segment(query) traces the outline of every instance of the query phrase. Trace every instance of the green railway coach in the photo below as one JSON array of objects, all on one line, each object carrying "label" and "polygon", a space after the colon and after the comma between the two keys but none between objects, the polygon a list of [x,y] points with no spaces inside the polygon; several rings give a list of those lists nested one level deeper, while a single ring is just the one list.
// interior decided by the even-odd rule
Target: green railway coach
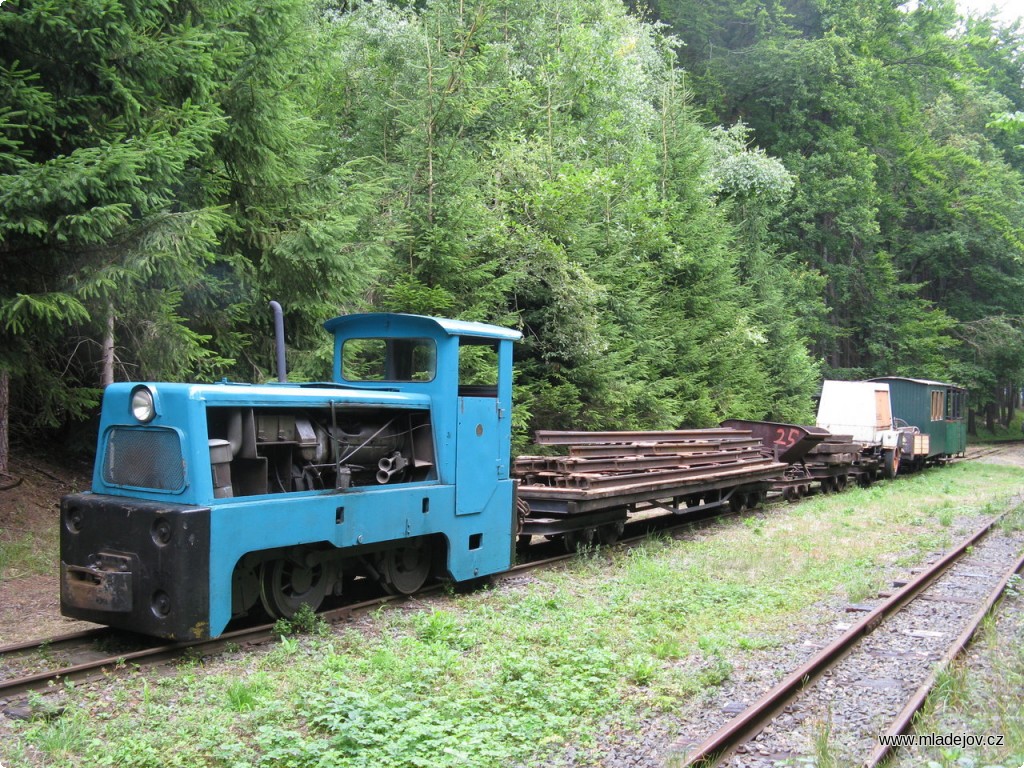
[{"label": "green railway coach", "polygon": [[967,424],[966,418],[967,390],[957,385],[929,380],[900,377],[879,377],[870,380],[889,384],[892,414],[898,426],[905,425],[916,429],[912,443],[908,440],[903,444],[904,459],[918,466],[964,455],[966,450]]}]

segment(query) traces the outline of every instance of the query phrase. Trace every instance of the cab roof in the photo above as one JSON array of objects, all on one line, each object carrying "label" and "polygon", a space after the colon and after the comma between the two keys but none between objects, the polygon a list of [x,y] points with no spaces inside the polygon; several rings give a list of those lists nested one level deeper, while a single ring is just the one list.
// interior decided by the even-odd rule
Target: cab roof
[{"label": "cab roof", "polygon": [[332,334],[344,333],[350,336],[356,336],[361,334],[378,335],[400,335],[420,333],[430,330],[435,334],[439,331],[450,336],[463,336],[515,341],[522,338],[522,334],[518,331],[501,326],[477,322],[439,318],[417,315],[397,313],[364,313],[338,316],[325,322],[323,327]]}]

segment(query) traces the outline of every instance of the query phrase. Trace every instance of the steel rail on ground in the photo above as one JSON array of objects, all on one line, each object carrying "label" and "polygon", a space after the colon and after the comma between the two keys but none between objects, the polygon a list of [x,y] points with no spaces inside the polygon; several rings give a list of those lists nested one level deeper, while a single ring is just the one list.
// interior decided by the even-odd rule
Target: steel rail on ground
[{"label": "steel rail on ground", "polygon": [[[683,760],[679,768],[710,768],[731,754],[735,748],[749,741],[783,709],[826,670],[845,657],[860,639],[867,635],[942,575],[972,547],[989,533],[1003,517],[999,516],[985,525],[902,587],[826,647],[791,673],[749,707],[704,741],[692,746],[680,745],[677,749]],[[1012,577],[1023,565],[1019,560],[1012,570],[1007,572],[998,589],[990,596],[985,608],[975,617],[979,624]],[[892,727],[902,734],[927,694],[927,690],[915,695],[912,701],[920,700],[916,708],[908,713],[910,703]],[[956,643],[962,648],[973,633],[973,629]],[[884,753],[874,762],[866,762],[865,766],[874,767],[884,758]]]}]

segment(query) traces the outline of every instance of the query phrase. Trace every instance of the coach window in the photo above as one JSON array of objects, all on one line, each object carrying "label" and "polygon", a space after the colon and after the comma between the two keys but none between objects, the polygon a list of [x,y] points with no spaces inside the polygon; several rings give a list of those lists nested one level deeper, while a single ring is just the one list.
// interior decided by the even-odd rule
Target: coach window
[{"label": "coach window", "polygon": [[940,421],[944,419],[945,405],[944,392],[940,391],[931,391],[931,421]]},{"label": "coach window", "polygon": [[962,393],[957,391],[949,390],[947,400],[946,416],[947,420],[957,420],[962,418]]},{"label": "coach window", "polygon": [[498,397],[498,345],[490,340],[474,340],[463,336],[460,343],[459,356],[459,395],[474,397]]},{"label": "coach window", "polygon": [[342,351],[342,376],[346,381],[361,382],[428,382],[433,380],[436,374],[436,346],[432,339],[408,339],[362,338],[345,340]]}]

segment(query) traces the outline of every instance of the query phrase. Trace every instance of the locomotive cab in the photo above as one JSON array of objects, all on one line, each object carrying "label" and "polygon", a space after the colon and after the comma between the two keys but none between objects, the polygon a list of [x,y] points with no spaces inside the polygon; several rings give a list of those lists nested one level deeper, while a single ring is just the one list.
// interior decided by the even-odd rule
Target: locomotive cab
[{"label": "locomotive cab", "polygon": [[335,318],[324,325],[335,337],[334,382],[315,384],[114,384],[105,391],[92,492],[62,499],[61,556],[61,606],[65,615],[172,639],[197,639],[220,634],[231,618],[261,609],[272,617],[290,616],[304,603],[314,607],[357,575],[372,577],[394,592],[415,592],[430,575],[445,575],[460,581],[508,569],[514,544],[514,485],[509,475],[512,344],[519,332],[495,326],[406,315],[370,314]]}]

